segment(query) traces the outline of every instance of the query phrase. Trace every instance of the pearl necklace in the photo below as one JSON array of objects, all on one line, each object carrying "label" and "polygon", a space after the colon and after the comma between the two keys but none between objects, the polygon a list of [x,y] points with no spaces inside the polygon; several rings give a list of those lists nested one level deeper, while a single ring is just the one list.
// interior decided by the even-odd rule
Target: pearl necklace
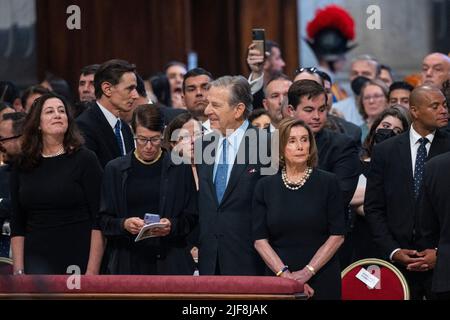
[{"label": "pearl necklace", "polygon": [[61,146],[59,150],[55,153],[51,154],[47,154],[41,153],[42,157],[45,158],[51,158],[59,156],[65,153],[65,149],[64,146]]},{"label": "pearl necklace", "polygon": [[289,181],[287,177],[287,174],[285,166],[282,170],[282,178],[283,182],[286,187],[287,188],[291,190],[297,190],[301,188],[305,183],[311,174],[312,172],[312,168],[308,166],[304,174],[300,180],[296,182]]}]

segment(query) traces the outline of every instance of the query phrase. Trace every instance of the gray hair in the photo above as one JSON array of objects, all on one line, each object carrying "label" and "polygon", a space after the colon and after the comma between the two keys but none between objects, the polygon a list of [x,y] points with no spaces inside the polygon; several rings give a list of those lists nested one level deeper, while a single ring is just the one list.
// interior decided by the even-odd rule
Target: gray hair
[{"label": "gray hair", "polygon": [[351,64],[352,64],[357,61],[367,61],[372,62],[375,64],[376,68],[376,77],[378,77],[380,75],[381,71],[381,65],[379,61],[373,56],[368,54],[363,54],[355,57],[351,60]]},{"label": "gray hair", "polygon": [[240,103],[243,103],[245,106],[245,110],[243,115],[246,120],[249,115],[253,110],[253,98],[250,86],[248,82],[244,77],[240,76],[223,76],[211,82],[211,87],[217,87],[230,88],[230,93],[228,102],[230,106],[235,106]]}]

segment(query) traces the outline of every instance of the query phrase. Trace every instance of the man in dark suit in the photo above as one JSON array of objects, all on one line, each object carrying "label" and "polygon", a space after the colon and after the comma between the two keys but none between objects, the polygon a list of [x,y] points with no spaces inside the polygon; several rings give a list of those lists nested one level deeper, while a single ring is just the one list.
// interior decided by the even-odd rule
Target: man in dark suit
[{"label": "man in dark suit", "polygon": [[77,119],[77,123],[85,139],[85,146],[95,152],[103,168],[111,160],[124,155],[134,149],[133,135],[129,126],[119,119],[120,112],[126,112],[132,109],[134,102],[138,97],[136,89],[136,84],[135,66],[123,60],[111,60],[102,64],[99,68],[94,77],[95,93],[97,101],[91,104],[88,109],[81,114]]},{"label": "man in dark suit", "polygon": [[450,201],[449,197],[450,191],[450,170],[450,151],[434,158],[427,163],[425,169],[425,174],[420,199],[418,203],[418,215],[420,220],[422,240],[425,248],[434,251],[437,249],[437,255],[428,255],[431,259],[422,263],[423,269],[433,269],[432,292],[435,293],[438,299],[450,300]]},{"label": "man in dark suit", "polygon": [[410,110],[413,122],[409,131],[376,145],[373,150],[371,164],[371,169],[368,176],[365,196],[364,211],[375,241],[386,259],[393,261],[405,275],[410,287],[412,299],[432,298],[431,289],[431,271],[422,270],[422,264],[435,256],[435,250],[422,250],[419,241],[418,218],[416,212],[416,200],[419,193],[423,176],[425,161],[435,156],[450,150],[450,141],[447,134],[437,129],[446,125],[448,113],[444,96],[437,87],[427,85],[418,87],[411,92],[410,103]]},{"label": "man in dark suit", "polygon": [[196,148],[195,162],[198,163],[199,189],[199,223],[200,227],[199,248],[199,271],[201,275],[262,275],[264,271],[264,263],[254,248],[251,232],[251,207],[254,188],[261,175],[276,173],[266,169],[263,165],[270,165],[270,158],[262,159],[260,153],[263,143],[267,146],[270,141],[266,131],[259,136],[257,130],[249,125],[247,118],[252,109],[252,103],[253,99],[249,85],[245,78],[239,76],[235,77],[225,76],[212,82],[208,95],[209,103],[204,111],[214,131],[203,138],[200,158]]}]

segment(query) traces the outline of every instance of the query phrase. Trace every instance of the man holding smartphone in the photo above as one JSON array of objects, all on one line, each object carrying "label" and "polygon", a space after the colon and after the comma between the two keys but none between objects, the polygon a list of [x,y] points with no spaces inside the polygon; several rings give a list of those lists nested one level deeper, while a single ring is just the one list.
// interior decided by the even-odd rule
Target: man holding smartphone
[{"label": "man holding smartphone", "polygon": [[280,46],[275,42],[268,39],[265,43],[265,54],[261,53],[257,48],[257,45],[254,41],[248,48],[247,62],[250,69],[251,73],[248,79],[254,98],[254,102],[253,104],[255,109],[264,107],[262,101],[264,98],[263,88],[272,77],[276,74],[282,72],[286,64],[282,57]]}]

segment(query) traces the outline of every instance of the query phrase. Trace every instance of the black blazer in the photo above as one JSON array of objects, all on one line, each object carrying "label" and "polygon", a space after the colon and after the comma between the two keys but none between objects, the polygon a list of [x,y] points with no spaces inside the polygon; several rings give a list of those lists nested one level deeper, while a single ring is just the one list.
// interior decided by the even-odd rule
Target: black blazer
[{"label": "black blazer", "polygon": [[[411,153],[409,131],[374,146],[371,161],[371,167],[368,175],[364,205],[365,214],[375,241],[385,258],[388,259],[393,250],[397,248],[408,249],[421,249],[418,243],[419,235],[415,233],[418,231],[415,210],[416,208],[413,189],[413,179]],[[427,160],[435,156],[450,151],[450,143],[448,135],[441,131],[437,130],[429,151]]]},{"label": "black blazer", "polygon": [[[104,168],[109,161],[121,156],[119,147],[113,130],[96,102],[92,102],[86,111],[83,112],[76,120],[79,127],[85,140],[85,146],[96,154],[103,168]],[[123,122],[122,129],[122,133],[127,153],[134,149],[133,135],[130,127]]]},{"label": "black blazer", "polygon": [[319,169],[333,173],[337,176],[340,187],[343,193],[343,202],[345,207],[348,207],[356,188],[359,176],[361,172],[361,166],[359,158],[359,151],[355,142],[349,136],[337,132],[333,132],[327,129],[323,129],[315,135],[315,137],[318,150],[319,162]]},{"label": "black blazer", "polygon": [[437,260],[433,275],[432,287],[432,291],[437,293],[450,292],[450,201],[449,197],[450,191],[450,153],[448,152],[432,159],[426,164],[424,181],[421,194],[418,204],[418,215],[420,220],[422,239],[424,247],[433,249],[438,247],[437,254]]},{"label": "black blazer", "polygon": [[328,115],[328,120],[337,126],[339,130],[339,132],[343,133],[350,137],[357,145],[359,147],[361,147],[361,140],[362,132],[360,127],[346,120],[336,116],[329,114]]},{"label": "black blazer", "polygon": [[[215,190],[213,173],[214,169],[214,160],[209,163],[204,162],[198,165],[199,185],[199,224],[200,228],[199,247],[199,271],[201,275],[210,275],[215,274],[217,259],[220,265],[220,271],[222,275],[263,275],[265,268],[264,263],[254,248],[254,242],[252,238],[252,217],[251,213],[253,192],[257,182],[263,175],[270,165],[270,158],[267,162],[258,156],[260,148],[257,144],[270,144],[270,135],[266,132],[261,130],[261,136],[257,134],[258,130],[249,126],[240,145],[236,159],[245,156],[245,164],[234,163],[222,202],[218,203]],[[203,140],[203,149],[205,154],[212,150],[213,160],[220,136],[214,132],[205,136]],[[252,147],[254,152],[249,152]],[[271,169],[272,174],[276,173]]]},{"label": "black blazer", "polygon": [[[172,226],[170,234],[165,237],[152,239],[160,248],[158,264],[158,274],[193,274],[194,265],[187,246],[186,237],[195,227],[198,222],[196,198],[196,189],[191,167],[187,165],[174,165],[170,158],[170,154],[164,154],[161,176],[159,213],[162,218],[168,218],[171,222]],[[130,168],[132,153],[112,161],[106,165],[102,188],[100,207],[100,225],[103,233],[107,238],[111,256],[108,263],[108,272],[115,274],[123,274],[131,267],[125,264],[129,261],[128,254],[123,243],[128,243],[130,235],[124,228],[123,224],[128,215],[126,186]]]}]

